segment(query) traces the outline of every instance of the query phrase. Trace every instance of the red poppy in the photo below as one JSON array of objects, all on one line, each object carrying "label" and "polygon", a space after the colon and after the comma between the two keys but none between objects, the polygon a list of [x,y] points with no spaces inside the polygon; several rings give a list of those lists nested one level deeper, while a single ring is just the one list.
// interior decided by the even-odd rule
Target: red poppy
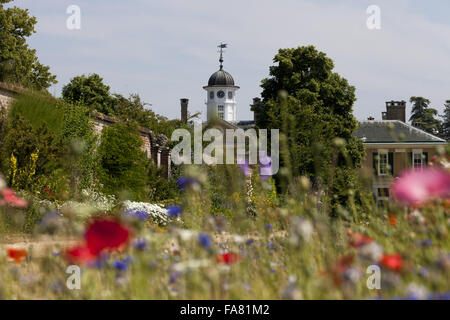
[{"label": "red poppy", "polygon": [[396,226],[397,224],[396,219],[396,215],[394,214],[390,214],[392,215],[388,215],[388,219],[391,225]]},{"label": "red poppy", "polygon": [[76,263],[86,263],[93,262],[104,250],[111,249],[118,249],[127,244],[130,237],[130,231],[124,226],[117,221],[106,218],[102,218],[93,221],[87,228],[85,235],[85,243],[75,247],[66,251],[66,257],[68,261]]},{"label": "red poppy", "polygon": [[23,259],[27,257],[27,253],[25,250],[21,249],[9,248],[7,251],[8,257],[12,259],[16,262],[20,263]]},{"label": "red poppy", "polygon": [[84,245],[80,245],[68,250],[66,253],[66,257],[69,262],[74,263],[86,263],[94,261],[97,257],[93,254],[92,254],[88,247]]},{"label": "red poppy", "polygon": [[117,221],[109,219],[99,219],[92,222],[87,229],[85,236],[86,244],[92,254],[97,255],[104,249],[118,249],[123,245],[127,243],[130,237],[130,233],[128,229],[123,226]]},{"label": "red poppy", "polygon": [[366,244],[373,242],[373,239],[369,237],[367,237],[362,234],[358,233],[353,233],[350,229],[349,231],[348,229],[347,234],[351,239],[349,243],[350,246],[356,248],[358,248]]},{"label": "red poppy", "polygon": [[350,255],[339,257],[336,261],[329,272],[325,273],[328,274],[332,276],[334,284],[338,287],[343,281],[344,273],[350,266],[353,262],[354,261],[354,257]]},{"label": "red poppy", "polygon": [[225,252],[227,253],[217,255],[216,258],[217,263],[221,263],[223,264],[230,265],[236,262],[241,259],[241,256],[238,254],[233,253],[229,252]]},{"label": "red poppy", "polygon": [[401,255],[397,253],[398,254],[389,254],[391,255],[384,254],[380,261],[383,266],[394,271],[399,271],[402,269],[403,265],[403,260]]},{"label": "red poppy", "polygon": [[50,191],[50,189],[46,187],[45,188],[44,186],[43,191],[48,192]]},{"label": "red poppy", "polygon": [[13,205],[11,206],[19,207],[23,208],[27,206],[27,202],[24,200],[16,196],[14,190],[10,189],[11,188],[7,188],[2,190],[1,189],[0,193],[3,197],[3,199],[0,199],[0,206],[6,204]]}]

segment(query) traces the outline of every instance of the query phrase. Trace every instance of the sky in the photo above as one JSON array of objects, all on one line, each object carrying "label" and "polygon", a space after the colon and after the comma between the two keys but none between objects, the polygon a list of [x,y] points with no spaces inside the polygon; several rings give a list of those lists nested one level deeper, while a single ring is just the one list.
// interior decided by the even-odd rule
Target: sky
[{"label": "sky", "polygon": [[[354,106],[354,114],[359,121],[371,116],[378,120],[385,109],[385,100],[407,100],[407,118],[411,107],[408,99],[412,96],[422,96],[429,99],[432,106],[442,113],[444,101],[450,99],[450,2],[446,0],[370,0],[226,0],[126,0],[16,0],[11,4],[28,10],[37,18],[36,33],[29,40],[30,47],[36,49],[40,62],[51,67],[51,72],[57,76],[58,83],[49,89],[52,94],[60,97],[62,87],[76,75],[98,73],[111,88],[111,92],[126,95],[137,92],[145,102],[152,104],[151,109],[171,119],[180,117],[180,98],[189,98],[190,113],[201,112],[206,119],[206,92],[202,87],[206,85],[210,75],[219,69],[217,46],[221,41],[228,44],[224,57],[224,69],[230,73],[240,89],[237,93],[237,118],[241,120],[254,119],[250,107],[253,97],[259,97],[261,80],[269,75],[269,69],[279,48],[288,48],[312,44],[335,62],[335,71],[348,80],[356,89],[357,100]],[[70,5],[78,5],[81,11],[81,30],[69,30],[65,24],[70,15],[66,11]],[[370,30],[365,23],[370,15],[366,11],[371,4],[380,7],[381,30]]]}]

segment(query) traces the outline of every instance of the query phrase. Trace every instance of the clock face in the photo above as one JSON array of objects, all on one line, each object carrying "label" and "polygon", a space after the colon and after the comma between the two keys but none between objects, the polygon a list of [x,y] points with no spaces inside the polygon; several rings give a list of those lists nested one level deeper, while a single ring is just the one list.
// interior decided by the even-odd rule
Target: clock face
[{"label": "clock face", "polygon": [[225,95],[224,91],[218,91],[217,94],[218,98],[223,98]]}]

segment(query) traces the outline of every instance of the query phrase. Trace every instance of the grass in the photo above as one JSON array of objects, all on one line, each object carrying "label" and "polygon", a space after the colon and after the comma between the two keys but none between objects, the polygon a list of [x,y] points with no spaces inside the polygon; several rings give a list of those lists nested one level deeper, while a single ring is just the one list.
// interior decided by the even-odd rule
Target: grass
[{"label": "grass", "polygon": [[57,100],[51,96],[33,93],[22,93],[13,102],[9,111],[11,116],[20,115],[30,122],[34,128],[40,127],[45,122],[50,130],[58,136],[62,136],[64,125],[64,109],[59,105]]}]

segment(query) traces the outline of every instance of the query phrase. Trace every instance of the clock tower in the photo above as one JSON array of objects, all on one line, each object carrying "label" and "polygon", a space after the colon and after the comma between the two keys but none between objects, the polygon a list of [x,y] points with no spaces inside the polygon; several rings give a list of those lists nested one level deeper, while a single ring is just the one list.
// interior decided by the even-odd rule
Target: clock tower
[{"label": "clock tower", "polygon": [[208,85],[203,87],[207,92],[207,121],[217,118],[230,122],[236,122],[236,103],[235,94],[239,87],[235,86],[233,77],[223,69],[223,50],[227,45],[222,43],[218,46],[220,50],[220,69],[211,75],[208,82]]}]

